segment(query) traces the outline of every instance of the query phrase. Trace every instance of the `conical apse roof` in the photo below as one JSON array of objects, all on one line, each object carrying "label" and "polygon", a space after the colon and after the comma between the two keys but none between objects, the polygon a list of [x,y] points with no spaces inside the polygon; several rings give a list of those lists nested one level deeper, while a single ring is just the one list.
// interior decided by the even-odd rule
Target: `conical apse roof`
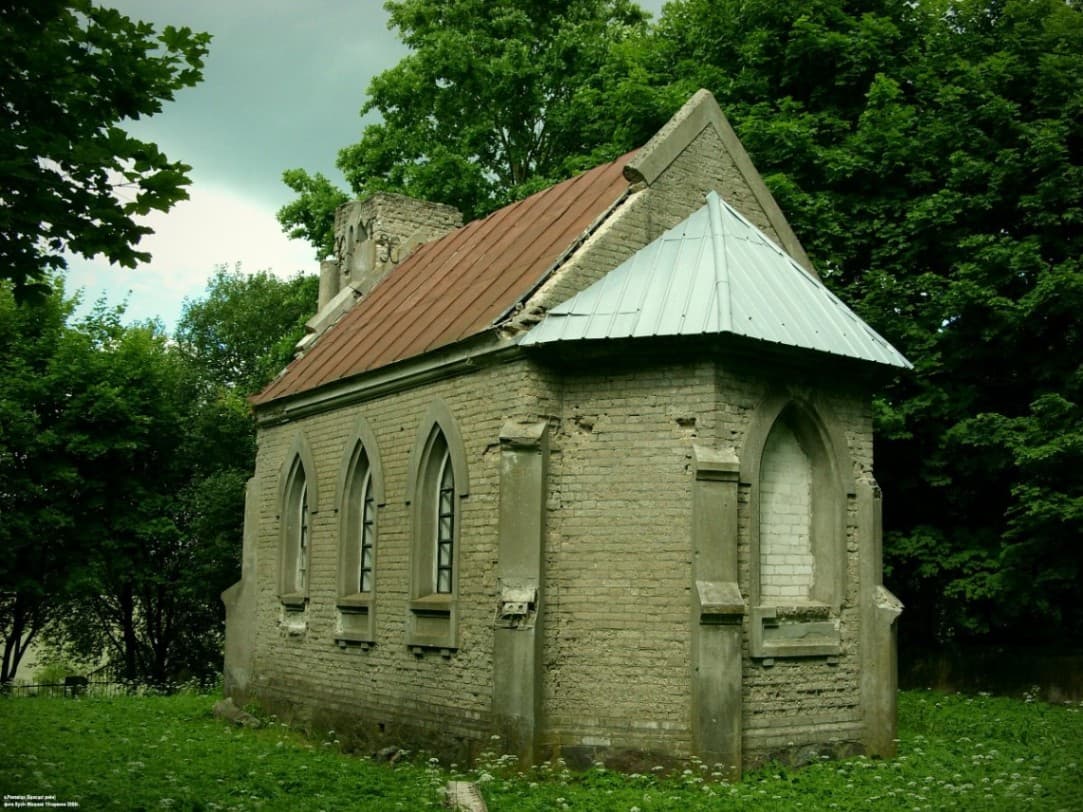
[{"label": "conical apse roof", "polygon": [[710,191],[706,205],[631,257],[596,283],[551,310],[521,341],[526,346],[565,341],[692,335],[731,334],[774,344],[802,348],[892,366],[910,368],[907,360],[823,285],[718,195]]}]

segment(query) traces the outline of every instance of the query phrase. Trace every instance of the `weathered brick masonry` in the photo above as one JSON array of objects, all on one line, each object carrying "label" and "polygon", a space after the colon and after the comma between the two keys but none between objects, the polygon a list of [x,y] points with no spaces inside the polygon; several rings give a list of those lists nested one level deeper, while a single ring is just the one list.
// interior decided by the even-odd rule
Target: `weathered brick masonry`
[{"label": "weathered brick masonry", "polygon": [[[336,729],[361,737],[413,743],[431,737],[430,747],[453,748],[458,740],[477,742],[489,735],[492,673],[491,631],[495,589],[497,481],[496,453],[503,415],[515,415],[523,403],[522,390],[530,386],[526,363],[498,367],[261,431],[255,490],[260,496],[259,577],[260,613],[257,631],[254,693],[271,699],[302,718],[323,713]],[[419,421],[433,398],[441,398],[458,421],[469,465],[470,493],[463,505],[459,593],[461,609],[459,651],[448,659],[432,653],[418,658],[404,645],[409,583],[410,523],[405,502],[407,465]],[[363,416],[377,436],[387,502],[378,508],[379,533],[376,570],[375,645],[367,652],[357,647],[339,648],[335,643],[337,617],[335,585],[338,556],[338,495],[334,491],[355,422]],[[312,586],[304,634],[290,635],[279,626],[281,609],[275,589],[280,505],[274,499],[288,450],[298,432],[311,444],[321,500],[313,519],[311,558]]]}]

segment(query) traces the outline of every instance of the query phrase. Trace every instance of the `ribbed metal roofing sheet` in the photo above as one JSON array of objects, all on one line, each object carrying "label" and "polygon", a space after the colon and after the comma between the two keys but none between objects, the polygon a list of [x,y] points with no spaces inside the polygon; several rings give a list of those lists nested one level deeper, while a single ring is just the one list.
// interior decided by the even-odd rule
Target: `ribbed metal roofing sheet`
[{"label": "ribbed metal roofing sheet", "polygon": [[610,162],[506,207],[417,249],[360,301],[307,352],[251,401],[256,406],[399,361],[455,342],[488,329],[499,316],[516,304],[618,199],[628,186],[622,171],[633,153]]},{"label": "ribbed metal roofing sheet", "polygon": [[565,341],[727,333],[780,345],[803,348],[908,369],[909,362],[823,285],[714,192],[710,192],[705,206],[624,262],[593,285],[555,308],[521,340],[525,346]]}]

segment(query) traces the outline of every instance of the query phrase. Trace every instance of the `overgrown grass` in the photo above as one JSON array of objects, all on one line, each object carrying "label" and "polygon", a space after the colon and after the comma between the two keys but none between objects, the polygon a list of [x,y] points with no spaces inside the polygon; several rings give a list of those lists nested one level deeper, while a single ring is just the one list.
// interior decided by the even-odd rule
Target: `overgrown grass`
[{"label": "overgrown grass", "polygon": [[491,755],[472,771],[444,770],[418,755],[392,766],[340,753],[333,732],[323,741],[309,741],[277,723],[257,730],[235,729],[210,717],[215,697],[203,695],[152,696],[79,700],[43,698],[0,699],[0,795],[54,795],[57,802],[77,801],[82,809],[165,810],[287,809],[292,810],[414,810],[441,807],[440,789],[450,777],[478,781],[491,812],[543,810],[773,810],[868,809],[1083,810],[1083,708],[1000,698],[905,692],[900,697],[900,739],[898,759],[827,761],[796,770],[774,766],[748,774],[739,785],[720,784],[715,766],[694,761],[675,774],[620,775],[599,767],[576,775],[557,763],[520,772],[513,760]]}]

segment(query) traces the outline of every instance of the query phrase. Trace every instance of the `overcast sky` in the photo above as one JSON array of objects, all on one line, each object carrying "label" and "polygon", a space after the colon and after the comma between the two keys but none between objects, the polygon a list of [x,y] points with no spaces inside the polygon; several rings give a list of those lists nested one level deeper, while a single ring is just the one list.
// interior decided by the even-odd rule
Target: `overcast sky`
[{"label": "overcast sky", "polygon": [[[151,262],[134,270],[69,257],[68,291],[82,288],[86,306],[104,294],[113,305],[127,299],[129,320],[160,317],[170,331],[174,327],[185,297],[200,298],[216,265],[240,263],[247,272],[267,268],[284,278],[298,271],[314,274],[319,268],[309,244],[285,238],[274,213],[294,195],[281,183],[282,170],[295,167],[323,173],[345,189],[346,184],[334,164],[339,148],[357,141],[366,122],[358,116],[370,78],[400,61],[407,50],[389,28],[381,0],[203,0],[101,0],[133,18],[163,25],[187,26],[213,35],[201,85],[184,90],[158,115],[131,125],[132,134],[158,144],[169,157],[192,165],[190,199],[145,220],[156,232],[140,245],[154,256]],[[641,0],[641,5],[657,16],[663,0]]]}]

